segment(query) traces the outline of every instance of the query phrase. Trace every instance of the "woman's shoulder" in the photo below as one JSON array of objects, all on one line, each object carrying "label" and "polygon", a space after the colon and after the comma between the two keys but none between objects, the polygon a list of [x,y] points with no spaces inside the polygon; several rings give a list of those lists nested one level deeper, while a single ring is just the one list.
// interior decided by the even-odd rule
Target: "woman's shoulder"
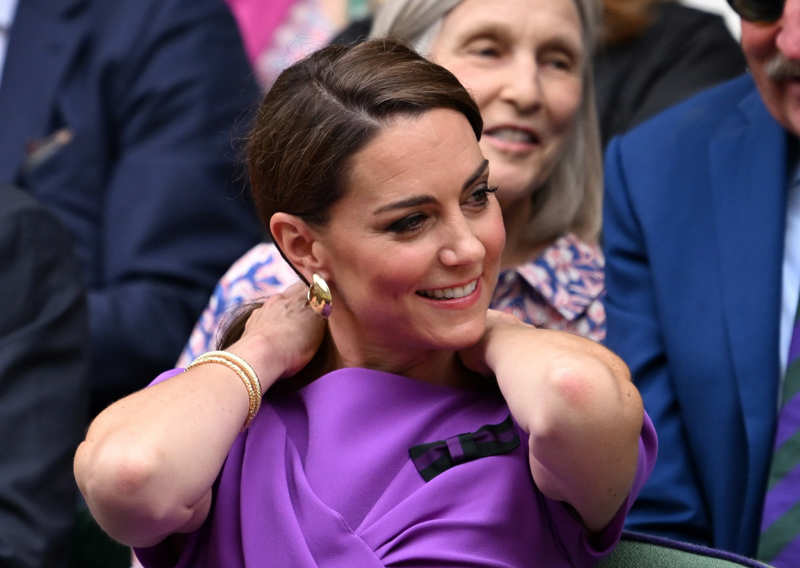
[{"label": "woman's shoulder", "polygon": [[[204,531],[191,536],[201,548],[185,550],[183,567],[192,565],[192,556],[242,558],[308,568],[348,565],[375,567],[389,565],[462,565],[483,566],[584,565],[597,553],[586,547],[580,522],[544,497],[531,482],[525,433],[512,421],[504,404],[493,397],[462,395],[448,388],[417,388],[413,379],[369,369],[349,368],[326,373],[316,383],[278,400],[266,400],[258,417],[235,442],[216,487],[215,507]],[[280,546],[264,549],[263,534]]]}]

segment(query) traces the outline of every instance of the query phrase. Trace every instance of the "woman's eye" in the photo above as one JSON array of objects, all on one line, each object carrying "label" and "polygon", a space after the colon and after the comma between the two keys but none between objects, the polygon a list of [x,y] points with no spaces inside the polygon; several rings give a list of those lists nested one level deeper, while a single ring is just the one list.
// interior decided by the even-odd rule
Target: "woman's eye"
[{"label": "woman's eye", "polygon": [[565,55],[553,55],[548,57],[544,59],[544,64],[561,71],[570,72],[574,69],[573,59]]},{"label": "woman's eye", "polygon": [[500,53],[497,49],[490,47],[486,47],[476,51],[476,54],[486,57],[495,57]]},{"label": "woman's eye", "polygon": [[419,213],[414,213],[391,223],[387,228],[389,231],[400,234],[412,232],[422,227],[427,219],[426,215]]},{"label": "woman's eye", "polygon": [[482,57],[490,57],[492,58],[497,57],[501,54],[499,47],[494,42],[484,41],[479,41],[470,45],[468,51],[470,54]]},{"label": "woman's eye", "polygon": [[471,193],[467,202],[468,205],[484,207],[489,202],[489,194],[497,192],[497,186],[492,187],[482,186],[477,188]]}]

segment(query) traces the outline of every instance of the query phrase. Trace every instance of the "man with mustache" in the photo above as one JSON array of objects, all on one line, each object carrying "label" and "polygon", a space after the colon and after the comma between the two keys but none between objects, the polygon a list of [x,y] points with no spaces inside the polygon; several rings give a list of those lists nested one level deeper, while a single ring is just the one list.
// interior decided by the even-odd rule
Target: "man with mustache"
[{"label": "man with mustache", "polygon": [[800,130],[800,0],[728,0],[742,18],[741,43],[750,73],[700,94],[611,142],[606,155],[606,193],[604,209],[608,330],[607,345],[623,357],[630,366],[661,440],[658,462],[627,522],[630,528],[705,544],[761,558],[776,566],[800,566],[800,357],[800,323],[795,319],[800,291],[800,158],[797,141]]}]

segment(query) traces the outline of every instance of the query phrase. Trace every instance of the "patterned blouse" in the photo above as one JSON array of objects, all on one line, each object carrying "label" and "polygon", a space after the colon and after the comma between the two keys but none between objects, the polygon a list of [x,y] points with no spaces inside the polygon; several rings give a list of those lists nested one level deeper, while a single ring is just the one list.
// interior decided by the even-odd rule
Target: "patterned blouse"
[{"label": "patterned blouse", "polygon": [[[605,294],[604,281],[604,258],[599,246],[586,243],[573,234],[566,234],[555,241],[538,257],[522,265],[501,272],[491,307],[513,314],[522,320],[538,327],[569,331],[600,342],[605,336],[605,313],[602,301]],[[183,367],[200,354],[216,348],[219,330],[242,304],[280,292],[298,280],[298,276],[271,243],[261,243],[254,247],[233,264],[217,285],[206,308],[197,323],[176,365]]]}]

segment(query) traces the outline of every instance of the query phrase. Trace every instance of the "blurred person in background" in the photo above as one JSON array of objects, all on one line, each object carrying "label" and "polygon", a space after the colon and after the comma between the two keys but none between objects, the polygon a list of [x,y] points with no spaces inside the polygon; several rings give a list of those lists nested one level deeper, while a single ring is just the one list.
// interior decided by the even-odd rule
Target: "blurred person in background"
[{"label": "blurred person in background", "polygon": [[247,53],[261,87],[266,91],[282,70],[306,55],[323,46],[352,19],[361,19],[375,3],[355,0],[227,0],[241,31]]},{"label": "blurred person in background", "polygon": [[[697,91],[735,76],[744,71],[745,62],[735,40],[719,16],[687,6],[672,0],[600,0],[602,19],[594,60],[594,74],[602,147],[614,136],[625,131],[661,110],[684,99]],[[334,44],[363,40],[369,35],[373,19],[369,16],[351,23],[333,39]]]},{"label": "blurred person in background", "polygon": [[71,458],[86,429],[89,394],[89,359],[87,299],[81,268],[73,252],[71,236],[49,211],[26,192],[15,187],[0,184],[0,295],[5,301],[0,313],[0,467],[0,566],[7,568],[66,568],[68,560],[78,492],[73,479]]},{"label": "blurred person in background", "polygon": [[0,181],[15,183],[47,207],[71,234],[88,290],[89,334],[92,361],[91,412],[97,411],[115,399],[144,386],[142,380],[174,361],[216,281],[230,263],[263,237],[247,196],[232,143],[236,135],[236,123],[256,103],[258,92],[234,21],[222,0],[25,0],[12,7],[0,91]]},{"label": "blurred person in background", "polygon": [[745,62],[737,43],[720,16],[670,0],[602,0],[604,22],[594,62],[601,136],[604,148],[612,137],[626,131],[662,110],[705,88],[738,75],[745,70]]},{"label": "blurred person in background", "polygon": [[800,292],[800,95],[800,0],[730,0],[741,19],[741,46],[750,72],[697,95],[610,142],[606,157],[606,192],[604,210],[604,247],[606,254],[608,333],[606,344],[628,362],[661,438],[658,463],[628,519],[628,527],[755,556],[777,567],[800,567],[800,321],[797,309]]}]

